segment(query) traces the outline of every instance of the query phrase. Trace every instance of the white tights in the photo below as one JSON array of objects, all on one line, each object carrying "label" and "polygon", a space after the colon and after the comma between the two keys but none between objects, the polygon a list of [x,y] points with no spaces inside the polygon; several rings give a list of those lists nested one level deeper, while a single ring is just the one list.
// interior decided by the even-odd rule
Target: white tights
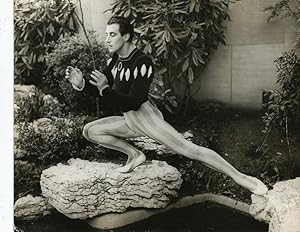
[{"label": "white tights", "polygon": [[164,145],[176,153],[191,159],[200,161],[210,168],[230,176],[235,182],[256,194],[261,195],[265,194],[267,192],[267,188],[261,181],[254,177],[245,175],[237,170],[229,163],[213,150],[197,145],[184,139],[185,138],[163,119],[161,112],[148,101],[143,103],[138,111],[131,111],[124,113],[124,116],[115,116],[103,118],[89,123],[84,127],[83,134],[87,140],[101,145],[105,147],[119,151],[127,154],[128,158],[126,165],[119,170],[122,172],[129,172],[137,166],[141,164],[146,158],[142,152],[125,141],[124,138],[129,138],[143,136],[147,136]]}]

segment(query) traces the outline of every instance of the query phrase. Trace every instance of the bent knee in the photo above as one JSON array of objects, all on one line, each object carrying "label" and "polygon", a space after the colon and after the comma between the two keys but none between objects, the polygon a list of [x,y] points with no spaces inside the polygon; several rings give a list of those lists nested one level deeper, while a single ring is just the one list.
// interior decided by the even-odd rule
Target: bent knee
[{"label": "bent knee", "polygon": [[86,124],[83,128],[83,129],[82,133],[84,137],[88,140],[89,140],[89,135],[88,130],[89,132],[89,126],[90,128],[89,124]]},{"label": "bent knee", "polygon": [[83,131],[82,133],[84,137],[88,140],[95,140],[95,139],[97,136],[99,140],[100,135],[105,133],[103,132],[102,131],[100,127],[97,127],[90,123],[89,123],[84,126]]}]

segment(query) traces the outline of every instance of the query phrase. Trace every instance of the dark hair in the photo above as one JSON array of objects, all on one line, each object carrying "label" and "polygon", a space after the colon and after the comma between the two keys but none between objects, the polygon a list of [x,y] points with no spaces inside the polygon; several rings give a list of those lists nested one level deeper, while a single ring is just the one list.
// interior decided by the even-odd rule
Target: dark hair
[{"label": "dark hair", "polygon": [[119,29],[120,33],[122,36],[127,33],[129,33],[130,36],[128,41],[131,42],[134,36],[134,29],[132,25],[128,19],[124,17],[120,16],[114,16],[110,18],[110,19],[107,23],[107,25],[116,24],[120,25],[119,26]]}]

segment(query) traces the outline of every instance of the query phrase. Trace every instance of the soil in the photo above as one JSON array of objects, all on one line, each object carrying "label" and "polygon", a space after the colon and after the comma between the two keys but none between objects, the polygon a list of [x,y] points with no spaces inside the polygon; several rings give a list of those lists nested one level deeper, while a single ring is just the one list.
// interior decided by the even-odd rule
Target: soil
[{"label": "soil", "polygon": [[[196,116],[170,120],[173,125],[181,132],[189,130],[193,133],[194,137],[193,141],[198,144],[206,146],[216,151],[240,171],[246,174],[254,176],[261,180],[271,189],[274,184],[279,181],[289,179],[299,175],[299,166],[295,166],[296,158],[300,157],[300,149],[299,136],[289,136],[290,150],[284,135],[278,129],[274,129],[267,135],[261,132],[264,126],[261,117],[263,112],[257,111],[245,111],[230,109],[218,104],[207,104],[202,107],[198,107],[197,113],[192,113]],[[209,191],[215,193],[226,195],[245,202],[250,203],[250,192],[234,183],[229,177],[204,167],[198,168],[193,165],[192,166],[199,171],[190,175],[196,174],[195,178],[199,178],[199,172],[203,182],[196,181],[191,178],[187,182],[183,184],[183,195]],[[194,184],[197,185],[205,185],[205,188],[195,188],[189,192],[190,187],[186,187]]]}]

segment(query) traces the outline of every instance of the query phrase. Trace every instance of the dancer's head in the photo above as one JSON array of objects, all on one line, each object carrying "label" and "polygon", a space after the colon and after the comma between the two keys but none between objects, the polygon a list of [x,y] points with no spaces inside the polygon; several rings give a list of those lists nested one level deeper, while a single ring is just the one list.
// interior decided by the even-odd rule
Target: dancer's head
[{"label": "dancer's head", "polygon": [[114,16],[107,22],[106,33],[106,43],[110,52],[114,52],[118,53],[119,50],[123,47],[125,43],[131,43],[134,35],[134,31],[133,27],[128,19],[125,18],[120,16]]}]

